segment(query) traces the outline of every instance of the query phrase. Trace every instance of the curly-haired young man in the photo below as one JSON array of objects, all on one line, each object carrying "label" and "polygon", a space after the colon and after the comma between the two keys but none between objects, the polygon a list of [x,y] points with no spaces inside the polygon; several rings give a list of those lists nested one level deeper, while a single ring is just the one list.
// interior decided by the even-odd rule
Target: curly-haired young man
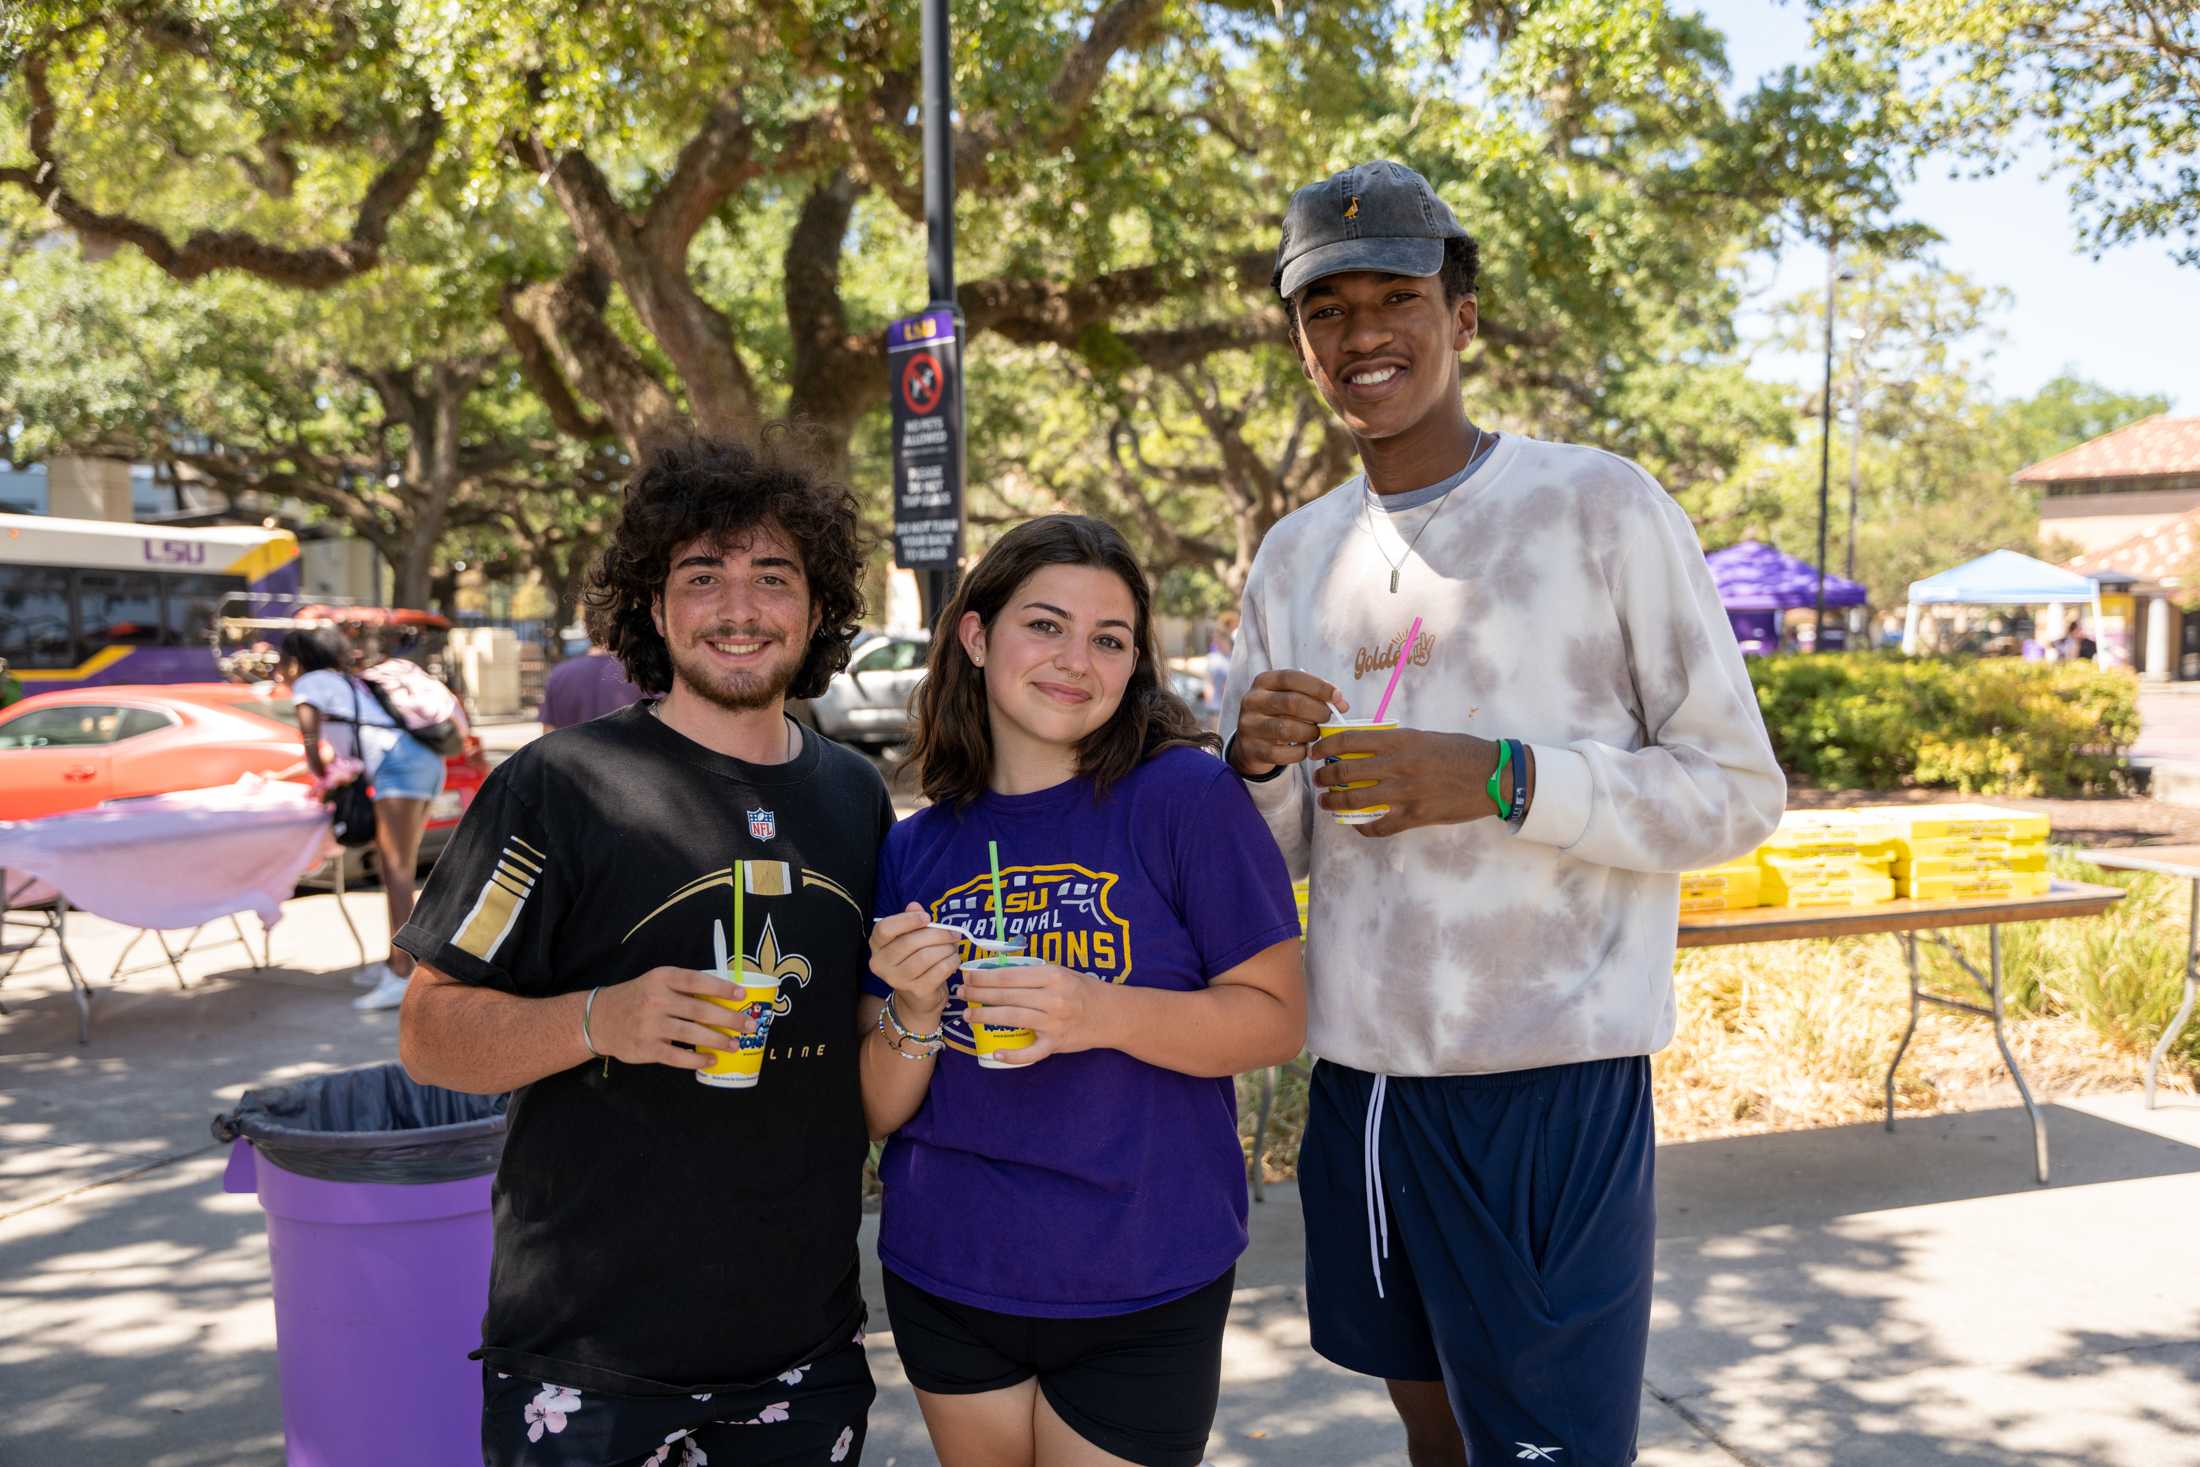
[{"label": "curly-haired young man", "polygon": [[[470,1092],[512,1091],[509,1134],[494,1193],[495,1250],[483,1339],[485,1459],[492,1467],[858,1461],[873,1387],[862,1350],[856,1243],[866,1136],[857,1083],[856,1005],[866,957],[875,854],[894,815],[882,780],[870,763],[788,719],[784,698],[815,696],[845,663],[860,611],[864,545],[849,492],[808,473],[773,439],[761,449],[701,439],[655,451],[639,469],[587,593],[592,628],[648,700],[617,713],[543,736],[499,767],[485,785],[396,942],[420,962],[401,1014],[400,1057],[416,1079]],[[728,986],[710,972],[731,948],[745,974],[777,986],[777,1001],[730,1012],[703,997]]]}]

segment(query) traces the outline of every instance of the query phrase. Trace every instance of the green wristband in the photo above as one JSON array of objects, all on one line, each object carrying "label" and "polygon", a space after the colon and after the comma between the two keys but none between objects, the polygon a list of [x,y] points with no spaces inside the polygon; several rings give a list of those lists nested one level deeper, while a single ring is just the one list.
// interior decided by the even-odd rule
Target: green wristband
[{"label": "green wristband", "polygon": [[1510,745],[1506,740],[1496,740],[1499,751],[1498,763],[1487,785],[1487,792],[1501,818],[1509,819],[1511,814],[1511,800],[1500,795],[1500,781],[1510,761]]}]

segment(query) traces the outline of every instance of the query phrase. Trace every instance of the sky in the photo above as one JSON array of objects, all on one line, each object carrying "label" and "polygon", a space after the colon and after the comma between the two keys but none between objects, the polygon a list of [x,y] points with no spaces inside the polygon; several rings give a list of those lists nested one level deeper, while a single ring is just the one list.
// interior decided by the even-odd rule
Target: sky
[{"label": "sky", "polygon": [[[1931,226],[1946,237],[1936,256],[1948,268],[2011,293],[2014,303],[1996,320],[2004,339],[1983,365],[1988,384],[1998,397],[2025,397],[2065,370],[2118,392],[2166,394],[2173,412],[2200,416],[2200,269],[2175,265],[2163,240],[2124,246],[2095,259],[2079,245],[2064,178],[2042,176],[2046,155],[2033,149],[1990,180],[1950,179],[1947,159],[1924,159],[1905,197],[1905,216]],[[1736,92],[1747,91],[1762,74],[1806,61],[1813,46],[1807,12],[1797,0],[1675,0],[1700,11],[1725,34]],[[1774,286],[1765,299],[1784,299],[1825,288],[1824,252],[1805,247],[1792,250],[1765,274]],[[1784,379],[1815,384],[1823,367],[1816,355],[1758,359],[1759,370]]]}]

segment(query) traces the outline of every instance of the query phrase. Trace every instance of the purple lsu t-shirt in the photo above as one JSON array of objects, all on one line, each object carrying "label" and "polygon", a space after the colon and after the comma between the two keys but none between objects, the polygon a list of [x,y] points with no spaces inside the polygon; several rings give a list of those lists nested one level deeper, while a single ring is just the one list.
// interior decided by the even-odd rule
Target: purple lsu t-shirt
[{"label": "purple lsu t-shirt", "polygon": [[[962,1001],[951,998],[945,1021],[948,1043],[919,1112],[889,1140],[882,1161],[881,1263],[917,1286],[966,1305],[1027,1317],[1103,1317],[1148,1308],[1190,1293],[1219,1277],[1246,1247],[1246,1187],[1233,1080],[1186,1076],[1109,1049],[1050,1056],[1027,1069],[987,1070],[976,1063]],[[1211,753],[1179,747],[1148,760],[1098,799],[1084,778],[1020,797],[987,794],[959,813],[933,805],[898,823],[888,835],[877,869],[877,913],[895,913],[917,900],[938,920],[991,931],[989,840],[999,842],[1006,926],[1034,955],[1105,981],[1189,992],[1300,931],[1288,873],[1273,839],[1236,776]],[[872,976],[871,993],[890,991]]]}]

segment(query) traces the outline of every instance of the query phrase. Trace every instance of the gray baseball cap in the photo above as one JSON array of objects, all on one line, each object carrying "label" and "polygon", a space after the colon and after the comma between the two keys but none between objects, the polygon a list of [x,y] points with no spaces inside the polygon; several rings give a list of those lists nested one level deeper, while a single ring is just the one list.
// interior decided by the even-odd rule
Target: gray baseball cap
[{"label": "gray baseball cap", "polygon": [[1394,162],[1379,160],[1354,166],[1295,192],[1287,210],[1271,284],[1287,300],[1307,285],[1326,276],[1353,271],[1372,271],[1410,277],[1434,276],[1442,269],[1445,240],[1469,237],[1452,212],[1421,174]]}]

